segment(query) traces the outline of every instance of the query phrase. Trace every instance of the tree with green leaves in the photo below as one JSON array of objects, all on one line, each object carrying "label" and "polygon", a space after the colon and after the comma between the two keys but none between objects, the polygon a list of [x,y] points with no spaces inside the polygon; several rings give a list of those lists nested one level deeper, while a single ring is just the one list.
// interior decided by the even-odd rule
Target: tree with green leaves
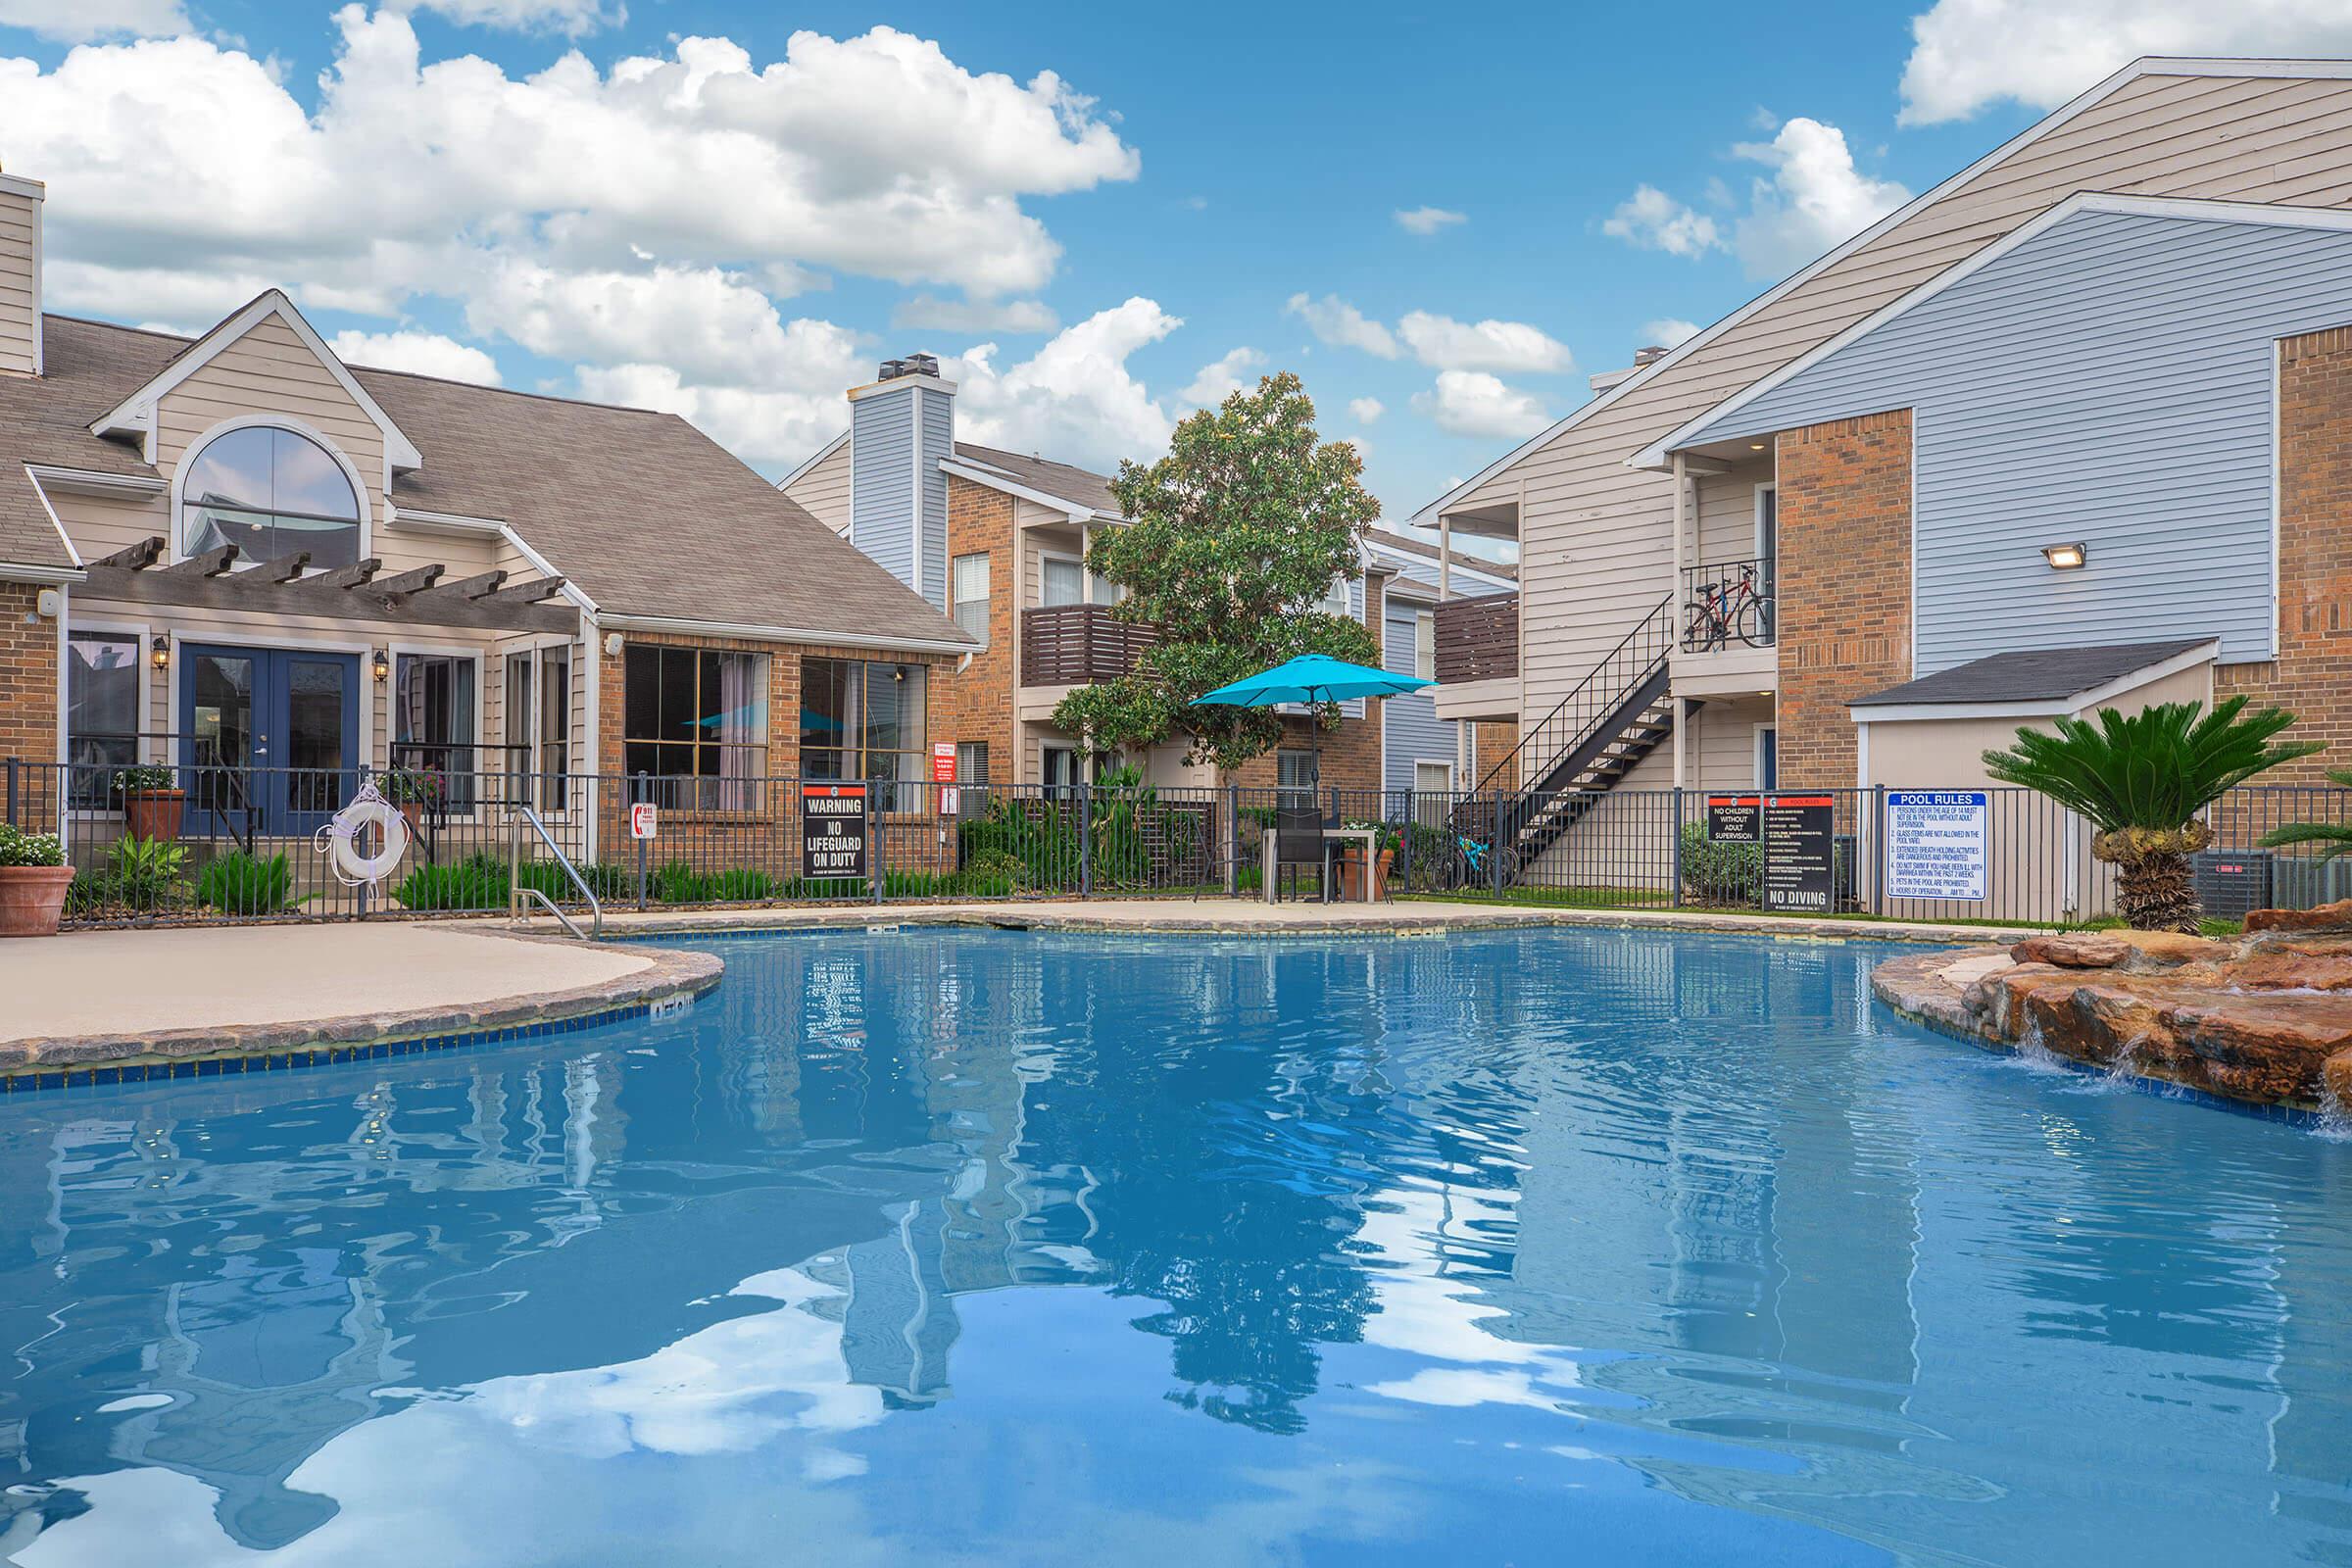
[{"label": "tree with green leaves", "polygon": [[[1055,725],[1100,747],[1139,750],[1182,737],[1189,761],[1205,760],[1224,773],[1279,745],[1284,726],[1272,710],[1225,706],[1191,707],[1192,698],[1302,654],[1317,653],[1361,663],[1377,662],[1378,645],[1360,620],[1322,608],[1335,581],[1359,575],[1361,534],[1379,515],[1378,502],[1360,484],[1362,463],[1349,443],[1319,441],[1313,406],[1297,375],[1284,371],[1178,423],[1167,454],[1148,466],[1124,462],[1110,487],[1129,524],[1099,532],[1087,556],[1091,570],[1126,591],[1113,615],[1156,627],[1159,636],[1129,675],[1073,691],[1054,710]],[[1319,706],[1326,728],[1338,723],[1337,704]]]},{"label": "tree with green leaves", "polygon": [[2208,714],[2198,702],[2156,705],[2129,717],[2110,708],[2097,711],[2095,724],[2072,716],[2055,719],[2055,734],[2021,727],[2012,750],[1987,750],[1982,757],[1992,778],[2035,789],[2085,819],[2094,827],[2093,857],[2118,867],[2117,911],[2132,929],[2196,932],[2200,915],[2189,858],[2212,842],[2210,829],[2198,814],[2230,790],[2258,773],[2324,749],[2323,742],[2273,742],[2295,721],[2292,712],[2273,707],[2246,713],[2247,699],[2241,694],[2217,704]]}]

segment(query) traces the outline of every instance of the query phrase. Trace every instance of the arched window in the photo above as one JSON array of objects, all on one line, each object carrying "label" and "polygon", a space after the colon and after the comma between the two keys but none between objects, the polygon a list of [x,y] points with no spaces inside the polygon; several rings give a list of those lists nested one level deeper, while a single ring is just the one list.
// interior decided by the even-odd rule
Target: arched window
[{"label": "arched window", "polygon": [[361,501],[343,466],[318,443],[285,428],[256,425],[229,430],[210,441],[187,464],[181,485],[184,554],[192,556],[227,543],[237,544],[243,562],[269,561],[308,550],[312,568],[329,568],[357,562],[361,543]]}]

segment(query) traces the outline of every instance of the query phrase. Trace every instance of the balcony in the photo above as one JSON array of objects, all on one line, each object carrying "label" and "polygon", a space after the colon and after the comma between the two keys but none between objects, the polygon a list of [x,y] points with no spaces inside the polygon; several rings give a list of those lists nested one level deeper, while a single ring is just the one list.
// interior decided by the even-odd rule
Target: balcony
[{"label": "balcony", "polygon": [[1519,594],[1510,593],[1446,601],[1435,608],[1435,677],[1445,685],[1516,677],[1519,671],[1518,645]]},{"label": "balcony", "polygon": [[1678,612],[1679,632],[1673,662],[1673,689],[1678,695],[1699,697],[1747,694],[1777,689],[1778,658],[1776,647],[1777,608],[1774,562],[1769,557],[1708,563],[1683,568]]},{"label": "balcony", "polygon": [[1092,604],[1029,608],[1022,612],[1020,682],[1025,686],[1075,686],[1114,679],[1133,670],[1142,652],[1157,640],[1154,627],[1114,619],[1110,607]]}]

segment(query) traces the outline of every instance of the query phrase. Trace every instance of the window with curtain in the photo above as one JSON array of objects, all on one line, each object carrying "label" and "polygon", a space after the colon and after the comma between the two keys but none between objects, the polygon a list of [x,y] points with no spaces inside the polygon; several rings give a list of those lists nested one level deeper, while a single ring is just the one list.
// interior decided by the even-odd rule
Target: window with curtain
[{"label": "window with curtain", "polygon": [[957,624],[969,634],[985,642],[989,636],[990,559],[986,552],[959,556],[953,560],[953,614]]},{"label": "window with curtain", "polygon": [[471,811],[477,796],[477,659],[473,655],[400,655],[397,661],[394,697],[392,763],[396,768],[430,769],[443,777],[443,800],[448,811]]},{"label": "window with curtain", "polygon": [[342,465],[314,441],[289,429],[256,425],[230,430],[215,438],[186,463],[180,485],[183,555],[193,556],[224,544],[236,544],[242,560],[260,563],[307,550],[311,568],[330,568],[358,561],[362,529],[361,500]]},{"label": "window with curtain", "polygon": [[875,809],[910,809],[917,804],[914,790],[904,787],[928,778],[925,732],[927,672],[922,665],[809,658],[802,665],[801,772],[808,778],[875,781],[880,786],[873,794]]},{"label": "window with curtain", "polygon": [[70,804],[76,809],[103,809],[111,804],[114,774],[137,760],[138,709],[141,691],[142,651],[135,635],[75,629],[69,633],[67,684],[68,721],[67,728]]},{"label": "window with curtain", "polygon": [[624,653],[623,766],[630,774],[645,773],[662,782],[654,799],[676,807],[732,810],[758,808],[760,781],[767,775],[767,656],[630,643]]},{"label": "window with curtain", "polygon": [[504,718],[507,769],[512,776],[510,796],[519,801],[531,797],[533,786],[525,780],[536,780],[537,807],[542,810],[561,810],[566,807],[570,721],[569,650],[557,647],[512,653],[507,657]]},{"label": "window with curtain", "polygon": [[1082,563],[1074,558],[1045,556],[1040,559],[1041,580],[1041,605],[1048,607],[1074,606],[1085,602],[1085,572]]},{"label": "window with curtain", "polygon": [[1435,615],[1432,610],[1418,610],[1414,616],[1414,647],[1413,673],[1417,678],[1434,681],[1436,677],[1435,633]]},{"label": "window with curtain", "polygon": [[1302,807],[1314,804],[1316,781],[1312,750],[1284,748],[1278,751],[1278,786],[1286,806]]}]

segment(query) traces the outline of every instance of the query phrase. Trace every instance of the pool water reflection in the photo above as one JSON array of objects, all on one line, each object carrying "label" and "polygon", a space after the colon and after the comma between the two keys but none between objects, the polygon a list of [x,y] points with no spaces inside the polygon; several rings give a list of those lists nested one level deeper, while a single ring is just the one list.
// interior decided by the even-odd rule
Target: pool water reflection
[{"label": "pool water reflection", "polygon": [[1881,950],[1632,932],[1501,933],[1419,941],[1229,941],[914,932],[724,940],[729,980],[688,1013],[481,1054],[0,1102],[0,1559],[28,1565],[885,1563],[2352,1561],[2352,1144],[1987,1055],[1875,1013],[1864,982]]}]

